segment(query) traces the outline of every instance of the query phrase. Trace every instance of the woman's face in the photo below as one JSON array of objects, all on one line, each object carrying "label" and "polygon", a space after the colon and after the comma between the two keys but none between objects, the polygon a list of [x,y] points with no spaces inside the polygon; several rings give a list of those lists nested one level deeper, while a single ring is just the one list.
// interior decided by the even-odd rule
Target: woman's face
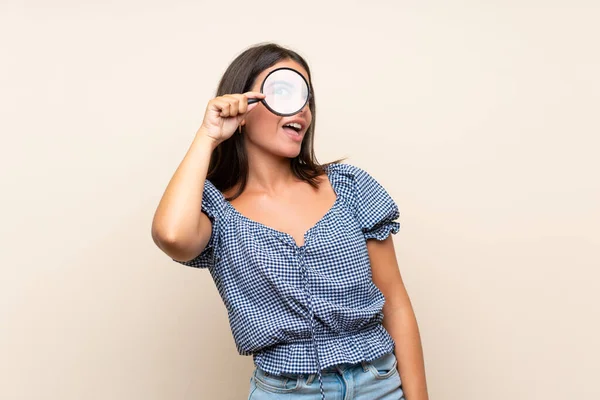
[{"label": "woman's face", "polygon": [[[307,102],[304,108],[298,113],[294,115],[285,117],[279,116],[271,112],[261,103],[251,112],[245,120],[245,126],[244,124],[246,146],[251,147],[256,147],[272,154],[283,157],[294,158],[300,153],[301,145],[307,130],[312,121],[312,115]],[[282,60],[259,74],[251,90],[259,92],[263,81],[272,70],[282,67],[288,67],[294,69],[302,74],[309,84],[310,82],[308,75],[305,69],[297,62],[290,60]],[[283,126],[291,123],[297,123],[301,126],[298,132],[291,128]]]}]

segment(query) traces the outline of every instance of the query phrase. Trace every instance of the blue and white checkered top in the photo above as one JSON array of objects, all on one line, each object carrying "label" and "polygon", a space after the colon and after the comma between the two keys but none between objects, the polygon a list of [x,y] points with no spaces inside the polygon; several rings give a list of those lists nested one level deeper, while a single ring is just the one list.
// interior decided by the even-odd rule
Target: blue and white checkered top
[{"label": "blue and white checkered top", "polygon": [[366,245],[366,239],[383,240],[400,229],[398,207],[387,191],[366,171],[350,164],[335,163],[328,166],[326,172],[337,197],[333,205],[320,220],[305,233],[303,246],[298,246],[292,236],[250,219],[239,213],[210,181],[206,179],[201,208],[212,221],[212,234],[208,244],[201,254],[189,261],[175,261],[192,267],[208,268],[228,312],[229,321],[238,352],[242,355],[253,355],[254,363],[268,373],[278,375],[282,373],[320,373],[321,369],[340,363],[357,363],[363,360],[371,361],[394,350],[394,341],[382,324],[384,297],[372,280],[369,256]]}]

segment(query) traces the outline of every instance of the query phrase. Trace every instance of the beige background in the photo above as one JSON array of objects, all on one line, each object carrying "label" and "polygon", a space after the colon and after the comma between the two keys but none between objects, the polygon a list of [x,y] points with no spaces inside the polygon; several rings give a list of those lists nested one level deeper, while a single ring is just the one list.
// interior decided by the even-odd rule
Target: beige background
[{"label": "beige background", "polygon": [[0,1],[0,173],[2,185],[0,275],[0,399],[98,400],[247,399],[252,360],[236,354],[224,308],[208,272],[173,263],[151,242],[150,221],[162,192],[189,145],[224,69],[241,50],[255,43],[271,40],[298,50],[311,64],[318,106],[317,149],[321,162],[348,155],[349,162],[367,169],[389,190],[401,208],[401,233],[394,237],[401,269],[421,327],[431,400],[600,399],[598,377],[600,226],[599,132],[600,86],[599,6],[593,1],[319,1],[119,1]]}]

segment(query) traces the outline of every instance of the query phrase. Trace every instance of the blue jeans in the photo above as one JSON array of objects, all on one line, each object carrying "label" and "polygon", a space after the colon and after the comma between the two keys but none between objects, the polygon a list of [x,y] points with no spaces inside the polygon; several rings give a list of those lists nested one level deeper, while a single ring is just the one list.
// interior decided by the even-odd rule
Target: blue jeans
[{"label": "blue jeans", "polygon": [[[354,364],[345,363],[327,367],[321,371],[324,392],[327,400],[406,400],[401,386],[401,379],[397,367],[397,360],[393,352],[369,362],[365,361]],[[317,374],[292,374],[272,375],[256,366],[250,381],[250,388],[248,400],[286,399],[293,400],[321,400],[320,384]]]}]

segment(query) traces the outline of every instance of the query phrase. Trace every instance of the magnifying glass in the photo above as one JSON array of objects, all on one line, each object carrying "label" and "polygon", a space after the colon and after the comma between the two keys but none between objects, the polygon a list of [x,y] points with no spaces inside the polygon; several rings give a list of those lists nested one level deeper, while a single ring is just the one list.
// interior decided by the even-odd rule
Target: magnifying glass
[{"label": "magnifying glass", "polygon": [[302,110],[308,101],[310,92],[308,83],[302,74],[292,68],[286,67],[281,67],[270,72],[262,83],[260,91],[266,96],[262,99],[251,98],[247,100],[249,105],[260,101],[274,114],[282,116],[290,116],[296,114]]}]

